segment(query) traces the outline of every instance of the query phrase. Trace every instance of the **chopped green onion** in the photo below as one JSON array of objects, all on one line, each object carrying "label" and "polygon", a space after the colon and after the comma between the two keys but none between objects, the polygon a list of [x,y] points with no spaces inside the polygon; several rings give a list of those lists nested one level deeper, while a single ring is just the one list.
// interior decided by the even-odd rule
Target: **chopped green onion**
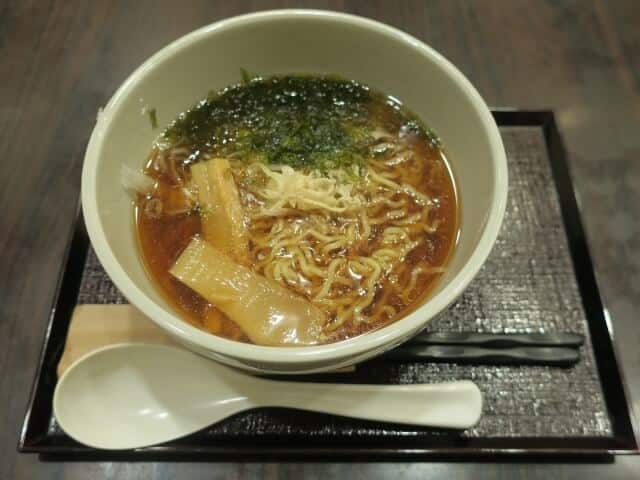
[{"label": "chopped green onion", "polygon": [[152,108],[147,111],[149,119],[152,129],[156,129],[158,126],[157,117],[155,108]]},{"label": "chopped green onion", "polygon": [[253,76],[244,68],[240,68],[242,83],[246,85],[247,84],[252,80]]}]

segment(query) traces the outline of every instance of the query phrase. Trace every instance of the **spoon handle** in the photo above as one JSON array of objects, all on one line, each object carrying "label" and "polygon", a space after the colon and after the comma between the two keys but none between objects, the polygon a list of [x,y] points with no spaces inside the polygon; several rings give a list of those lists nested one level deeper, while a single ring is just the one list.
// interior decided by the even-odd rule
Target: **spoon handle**
[{"label": "spoon handle", "polygon": [[278,406],[333,414],[342,416],[388,422],[446,428],[466,429],[478,423],[482,408],[482,394],[472,381],[464,380],[437,384],[394,385],[313,384],[309,383],[278,382],[268,382],[272,388],[262,389],[260,403],[266,406]]}]

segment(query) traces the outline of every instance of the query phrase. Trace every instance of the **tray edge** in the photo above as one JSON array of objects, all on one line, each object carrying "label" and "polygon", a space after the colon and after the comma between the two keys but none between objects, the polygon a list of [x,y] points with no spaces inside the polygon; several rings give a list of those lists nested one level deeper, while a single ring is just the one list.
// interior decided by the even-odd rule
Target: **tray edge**
[{"label": "tray edge", "polygon": [[[621,390],[617,403],[624,406],[625,419],[617,421],[611,413],[610,403],[603,384],[604,397],[613,426],[613,437],[597,438],[604,443],[611,439],[612,447],[596,448],[514,448],[496,447],[467,449],[463,448],[366,448],[325,451],[318,449],[297,449],[274,450],[256,449],[256,456],[271,458],[275,455],[300,456],[304,458],[319,458],[325,456],[339,458],[379,455],[394,458],[435,457],[458,458],[479,458],[487,456],[499,456],[503,458],[528,457],[605,457],[618,454],[640,454],[638,443],[639,434],[620,362],[612,325],[601,297],[585,231],[582,224],[582,214],[571,178],[566,152],[552,110],[521,110],[514,108],[493,108],[492,113],[499,126],[541,126],[553,175],[554,186],[558,192],[562,216],[574,270],[584,304],[583,283],[591,282],[597,295],[594,302],[600,305],[599,309],[607,335],[617,382],[609,380],[608,383],[617,383]],[[65,447],[59,448],[43,445],[28,439],[38,383],[45,361],[53,325],[59,312],[59,305],[71,254],[79,243],[89,246],[79,206],[76,216],[72,223],[53,298],[48,322],[18,444],[18,451],[22,453],[38,453],[43,460],[54,460],[71,459],[76,455],[82,459],[90,458],[115,460],[122,457],[123,452],[115,457],[107,452],[85,452],[82,446],[79,452],[73,453],[74,448]],[[126,453],[136,455],[141,461],[152,455],[164,458],[189,456],[185,452],[173,451],[156,452],[138,451]],[[220,448],[221,460],[232,457],[252,456],[251,452]],[[586,268],[576,265],[577,256],[586,261]],[[597,354],[596,363],[600,375],[603,369]],[[622,439],[616,432],[621,425],[625,431]],[[585,280],[578,274],[583,268],[589,278]],[[495,437],[489,440],[507,440],[508,437]],[[570,227],[574,230],[578,237],[569,234]],[[571,209],[579,214],[570,218]],[[592,335],[592,322],[587,322]],[[526,441],[528,437],[519,437],[518,440]],[[561,158],[561,162],[554,162],[553,158]]]}]

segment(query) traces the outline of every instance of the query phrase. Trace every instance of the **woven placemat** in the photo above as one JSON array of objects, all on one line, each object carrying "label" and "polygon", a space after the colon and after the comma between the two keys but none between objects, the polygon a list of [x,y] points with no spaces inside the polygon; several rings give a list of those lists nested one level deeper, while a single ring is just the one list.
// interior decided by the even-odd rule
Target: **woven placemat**
[{"label": "woven placemat", "polygon": [[[457,302],[443,315],[429,324],[428,329],[438,331],[521,332],[567,331],[583,334],[586,338],[581,361],[570,369],[531,366],[505,367],[418,363],[397,364],[374,360],[358,366],[355,373],[341,374],[343,381],[374,383],[410,383],[435,382],[456,379],[471,379],[478,384],[484,395],[485,403],[483,416],[478,425],[461,435],[473,437],[600,437],[613,435],[599,379],[586,321],[565,235],[557,194],[553,183],[542,128],[534,127],[501,127],[509,164],[509,200],[502,230],[490,258],[478,276]],[[254,435],[335,437],[413,435],[436,435],[441,433],[413,427],[380,425],[374,423],[286,410],[266,410],[242,414],[200,433],[214,438],[239,439]],[[108,278],[91,249],[86,261],[78,300],[79,304],[121,304],[127,301]]]}]

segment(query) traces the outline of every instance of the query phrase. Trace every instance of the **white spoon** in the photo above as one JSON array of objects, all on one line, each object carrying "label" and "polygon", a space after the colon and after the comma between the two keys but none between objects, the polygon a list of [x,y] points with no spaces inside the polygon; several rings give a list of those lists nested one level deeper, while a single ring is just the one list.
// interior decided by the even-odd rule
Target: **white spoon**
[{"label": "white spoon", "polygon": [[247,375],[180,348],[147,344],[121,344],[103,348],[87,355],[79,360],[62,375],[57,384],[53,401],[54,414],[61,428],[75,440],[92,447],[106,449],[127,449],[149,446],[173,440],[204,428],[240,411],[267,406],[286,407],[380,421],[448,428],[467,428],[476,424],[481,415],[482,397],[477,385],[470,381],[416,385],[373,385],[329,384],[274,381]]}]

